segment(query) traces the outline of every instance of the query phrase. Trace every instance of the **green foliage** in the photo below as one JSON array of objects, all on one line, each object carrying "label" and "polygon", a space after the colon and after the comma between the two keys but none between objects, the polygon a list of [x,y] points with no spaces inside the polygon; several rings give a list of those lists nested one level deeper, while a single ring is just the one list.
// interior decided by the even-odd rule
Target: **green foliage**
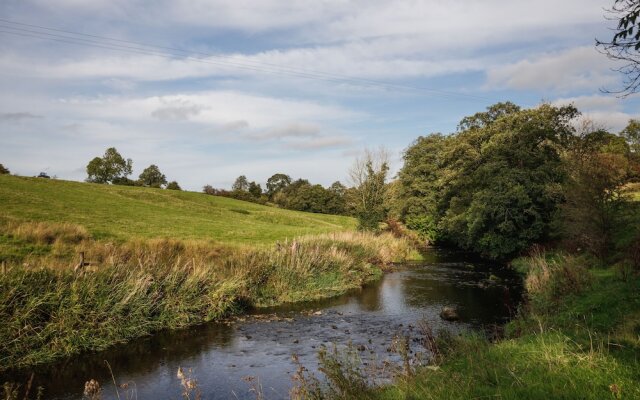
[{"label": "green foliage", "polygon": [[247,190],[252,197],[256,198],[260,198],[262,194],[262,190],[261,186],[254,181],[252,181],[249,185]]},{"label": "green foliage", "polygon": [[245,175],[242,175],[237,178],[232,186],[232,190],[235,191],[241,191],[245,192],[248,191],[249,187],[249,183]]},{"label": "green foliage", "polygon": [[150,187],[155,188],[159,188],[168,183],[165,175],[160,172],[159,167],[153,164],[143,170],[143,171],[139,176],[139,181],[142,186]]},{"label": "green foliage", "polygon": [[630,119],[628,124],[621,133],[621,136],[626,139],[630,147],[632,152],[636,153],[640,153],[640,120]]},{"label": "green foliage", "polygon": [[387,209],[385,208],[386,186],[386,180],[389,169],[386,152],[382,150],[377,153],[366,151],[363,158],[356,160],[350,171],[350,175],[354,185],[354,195],[353,195],[355,215],[358,219],[359,229],[364,230],[378,230],[380,223],[386,219],[387,215]]},{"label": "green foliage", "polygon": [[285,189],[292,182],[291,177],[285,174],[280,173],[276,173],[269,178],[266,183],[267,194],[271,200],[278,193]]},{"label": "green foliage", "polygon": [[10,170],[3,165],[4,164],[0,164],[0,175],[6,174],[10,174]]},{"label": "green foliage", "polygon": [[562,229],[565,238],[575,247],[583,248],[600,258],[605,259],[613,248],[615,231],[623,216],[622,212],[626,205],[626,200],[623,194],[624,186],[632,176],[629,146],[622,137],[586,126],[570,143],[565,154],[566,166],[568,174],[564,192],[565,201],[562,207]]},{"label": "green foliage", "polygon": [[413,226],[431,239],[448,241],[464,249],[471,250],[492,258],[506,258],[521,251],[536,241],[548,237],[550,224],[561,198],[560,186],[565,178],[561,157],[562,147],[574,131],[568,122],[578,114],[574,107],[555,107],[545,104],[535,109],[523,110],[511,103],[498,103],[484,112],[462,119],[457,133],[447,136],[435,134],[419,138],[405,153],[405,164],[399,174],[405,203],[403,217],[408,226]]},{"label": "green foliage", "polygon": [[130,159],[125,160],[116,149],[112,147],[107,149],[102,157],[96,157],[90,161],[86,168],[87,174],[88,174],[87,181],[95,183],[111,183],[115,180],[123,179],[132,174],[132,160]]},{"label": "green foliage", "polygon": [[167,184],[166,189],[171,190],[178,190],[178,191],[182,190],[177,181],[172,181]]}]

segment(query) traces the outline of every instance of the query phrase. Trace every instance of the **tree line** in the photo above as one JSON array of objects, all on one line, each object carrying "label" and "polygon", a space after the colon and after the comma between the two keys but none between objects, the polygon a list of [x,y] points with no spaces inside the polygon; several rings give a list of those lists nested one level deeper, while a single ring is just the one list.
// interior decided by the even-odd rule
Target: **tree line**
[{"label": "tree line", "polygon": [[163,188],[171,190],[181,190],[180,185],[175,181],[168,182],[166,176],[162,173],[157,165],[153,164],[144,169],[136,181],[129,178],[132,173],[133,162],[130,158],[125,160],[119,152],[113,147],[107,149],[102,157],[94,157],[88,164],[86,168],[87,176],[86,181],[91,183],[110,184],[129,186],[140,186],[156,188]]},{"label": "tree line", "polygon": [[263,204],[271,204],[283,208],[300,211],[341,215],[351,215],[351,211],[349,201],[351,189],[347,187],[338,181],[326,188],[318,184],[312,184],[306,179],[299,179],[293,180],[289,175],[282,173],[276,173],[268,179],[264,188],[254,181],[249,182],[246,176],[242,175],[235,180],[231,190],[216,189],[209,185],[204,186],[203,193],[227,197]]}]

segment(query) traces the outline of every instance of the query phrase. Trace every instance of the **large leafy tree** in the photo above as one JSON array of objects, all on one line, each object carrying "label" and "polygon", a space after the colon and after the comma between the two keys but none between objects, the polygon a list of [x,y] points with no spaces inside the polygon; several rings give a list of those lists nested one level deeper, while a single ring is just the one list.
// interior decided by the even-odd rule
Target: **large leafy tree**
[{"label": "large leafy tree", "polygon": [[139,176],[139,183],[144,186],[156,188],[159,188],[167,184],[166,176],[162,173],[157,165],[152,164],[148,167],[144,169],[142,173]]},{"label": "large leafy tree", "polygon": [[408,225],[420,230],[434,240],[444,240],[492,258],[503,258],[515,254],[549,233],[551,220],[562,198],[560,187],[565,177],[560,152],[574,132],[569,122],[578,114],[574,107],[557,107],[543,105],[535,109],[523,110],[511,103],[498,103],[482,113],[463,119],[457,133],[447,136],[436,134],[418,139],[405,153],[405,164],[399,175],[405,200],[404,218]]},{"label": "large leafy tree", "polygon": [[113,183],[114,181],[125,180],[132,172],[132,159],[127,159],[125,160],[115,148],[112,147],[107,149],[102,157],[96,157],[90,161],[86,168],[87,174],[88,174],[87,181],[95,183]]},{"label": "large leafy tree", "polygon": [[9,174],[10,172],[10,170],[4,166],[5,165],[0,164],[0,175],[3,174]]}]

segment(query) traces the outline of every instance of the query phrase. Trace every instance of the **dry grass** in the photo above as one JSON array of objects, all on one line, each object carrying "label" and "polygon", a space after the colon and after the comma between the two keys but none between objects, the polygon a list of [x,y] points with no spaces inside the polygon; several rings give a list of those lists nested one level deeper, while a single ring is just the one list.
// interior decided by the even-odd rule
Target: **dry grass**
[{"label": "dry grass", "polygon": [[[22,240],[45,240],[53,245],[48,253],[27,255],[24,262],[9,263],[0,279],[0,369],[36,364],[81,351],[99,349],[165,328],[177,328],[221,318],[241,311],[248,306],[268,306],[289,302],[311,300],[343,293],[379,277],[383,266],[403,259],[412,250],[408,243],[389,234],[346,233],[311,236],[281,243],[267,249],[224,245],[210,241],[185,241],[170,239],[132,240],[124,243],[90,240],[79,227],[25,223],[11,226],[10,235],[24,235]],[[78,268],[80,250],[91,265]]]},{"label": "dry grass", "polygon": [[537,253],[528,259],[528,272],[525,281],[525,286],[530,297],[536,306],[552,306],[565,295],[577,293],[588,287],[592,280],[591,274],[581,259],[576,257],[562,254],[552,258],[543,253]]},{"label": "dry grass", "polygon": [[53,244],[57,242],[65,244],[77,244],[85,240],[90,239],[90,235],[84,227],[69,223],[31,222],[22,222],[14,220],[5,220],[1,225],[2,231],[19,239],[30,243],[41,244]]}]

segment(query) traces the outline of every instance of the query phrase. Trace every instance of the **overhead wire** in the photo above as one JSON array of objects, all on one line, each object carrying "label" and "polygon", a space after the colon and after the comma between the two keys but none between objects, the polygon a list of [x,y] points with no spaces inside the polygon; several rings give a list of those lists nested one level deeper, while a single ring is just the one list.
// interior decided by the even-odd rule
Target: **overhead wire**
[{"label": "overhead wire", "polygon": [[[31,24],[0,18],[0,29],[0,33],[9,34],[84,46],[99,48],[136,54],[148,55],[173,59],[179,59],[226,67],[231,67],[272,74],[293,76],[301,78],[328,81],[336,83],[345,83],[358,86],[379,87],[389,89],[419,91],[450,98],[465,98],[478,100],[489,101],[487,98],[463,93],[445,91],[409,85],[392,83],[313,70],[296,68],[270,63],[256,61],[228,55],[213,54],[127,40]],[[194,55],[199,55],[207,58],[195,57]],[[63,33],[67,35],[58,34]]]}]

